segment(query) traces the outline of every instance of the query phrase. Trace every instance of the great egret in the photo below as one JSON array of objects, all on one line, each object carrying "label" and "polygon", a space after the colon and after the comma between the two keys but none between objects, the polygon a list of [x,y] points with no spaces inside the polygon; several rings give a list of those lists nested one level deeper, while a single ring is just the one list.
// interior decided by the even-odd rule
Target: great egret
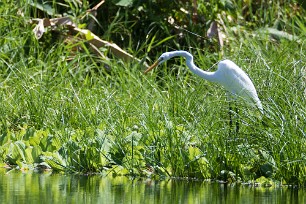
[{"label": "great egret", "polygon": [[[233,62],[230,60],[223,60],[219,62],[217,71],[213,72],[208,72],[203,70],[199,68],[194,64],[193,57],[189,52],[185,51],[174,51],[170,52],[166,52],[161,55],[155,63],[151,66],[144,72],[145,74],[160,64],[174,57],[179,56],[186,58],[186,64],[191,71],[202,78],[212,82],[215,82],[223,86],[226,90],[232,94],[233,98],[241,97],[241,98],[246,100],[249,104],[256,105],[259,110],[263,113],[262,105],[260,99],[259,99],[255,88],[251,80],[246,73]],[[236,131],[238,131],[239,126],[236,126]],[[230,117],[230,125],[232,123]]]}]

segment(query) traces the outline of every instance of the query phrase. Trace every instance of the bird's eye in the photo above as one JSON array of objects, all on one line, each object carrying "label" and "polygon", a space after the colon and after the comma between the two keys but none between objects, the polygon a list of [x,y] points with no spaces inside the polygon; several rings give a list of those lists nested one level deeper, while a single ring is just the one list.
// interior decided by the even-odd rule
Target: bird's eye
[{"label": "bird's eye", "polygon": [[157,60],[160,62],[164,60],[164,57],[161,57]]}]

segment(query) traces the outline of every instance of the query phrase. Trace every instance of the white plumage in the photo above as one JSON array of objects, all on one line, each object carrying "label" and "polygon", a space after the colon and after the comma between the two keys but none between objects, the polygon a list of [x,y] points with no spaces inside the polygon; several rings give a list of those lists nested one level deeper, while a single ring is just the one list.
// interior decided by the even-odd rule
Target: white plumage
[{"label": "white plumage", "polygon": [[186,58],[186,63],[189,69],[195,74],[206,80],[217,83],[223,86],[226,90],[232,94],[234,98],[241,97],[247,101],[251,104],[255,104],[259,110],[263,113],[263,110],[261,102],[258,96],[255,88],[251,80],[245,72],[241,69],[233,62],[230,60],[224,60],[219,62],[217,71],[213,72],[208,72],[201,69],[196,66],[193,61],[193,56],[189,52],[183,51],[174,51],[170,52],[163,53],[153,65],[147,69],[144,73],[148,72],[158,65],[168,60],[173,57],[180,56]]}]

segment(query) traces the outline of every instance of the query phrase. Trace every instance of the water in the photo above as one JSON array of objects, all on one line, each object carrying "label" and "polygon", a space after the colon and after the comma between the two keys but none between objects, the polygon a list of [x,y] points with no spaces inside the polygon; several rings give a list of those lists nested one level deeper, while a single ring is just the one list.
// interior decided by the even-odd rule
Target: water
[{"label": "water", "polygon": [[228,186],[220,184],[195,181],[177,180],[154,181],[148,179],[136,180],[132,180],[126,177],[118,177],[114,178],[98,176],[67,175],[46,173],[41,174],[28,172],[23,174],[18,171],[12,171],[8,173],[0,168],[0,203],[16,203],[20,204],[25,203],[67,203],[71,204],[76,203],[114,203],[118,204],[123,203],[147,204],[154,203],[188,204],[201,203],[241,203],[245,204],[260,203],[260,204],[269,203],[306,203],[306,191],[302,189],[274,188],[269,188],[234,186]]}]

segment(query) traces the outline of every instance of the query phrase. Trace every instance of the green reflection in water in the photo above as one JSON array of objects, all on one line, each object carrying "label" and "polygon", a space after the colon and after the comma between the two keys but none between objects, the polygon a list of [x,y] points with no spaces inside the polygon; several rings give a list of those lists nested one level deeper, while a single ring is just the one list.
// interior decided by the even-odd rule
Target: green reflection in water
[{"label": "green reflection in water", "polygon": [[98,203],[139,203],[143,204],[158,203],[170,203],[174,204],[179,203],[258,203],[306,203],[306,194],[305,190],[293,190],[285,188],[255,188],[240,186],[228,186],[220,184],[195,181],[166,180],[162,181],[142,180],[132,180],[126,177],[118,177],[114,178],[98,176],[99,175],[91,176],[68,175],[45,173],[41,174],[35,173],[20,173],[20,171],[12,171],[7,174],[5,169],[0,169],[0,203]]}]

